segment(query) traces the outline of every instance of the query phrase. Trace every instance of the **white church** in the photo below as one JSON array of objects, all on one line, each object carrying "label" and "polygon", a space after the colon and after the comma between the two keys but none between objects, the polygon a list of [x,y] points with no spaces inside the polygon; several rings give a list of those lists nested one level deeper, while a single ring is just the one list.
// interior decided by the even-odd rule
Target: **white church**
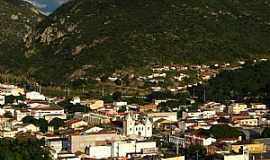
[{"label": "white church", "polygon": [[140,120],[134,116],[134,117],[129,114],[128,114],[125,119],[123,123],[124,130],[124,134],[127,136],[136,136],[143,137],[147,138],[152,137],[152,122],[147,118]]}]

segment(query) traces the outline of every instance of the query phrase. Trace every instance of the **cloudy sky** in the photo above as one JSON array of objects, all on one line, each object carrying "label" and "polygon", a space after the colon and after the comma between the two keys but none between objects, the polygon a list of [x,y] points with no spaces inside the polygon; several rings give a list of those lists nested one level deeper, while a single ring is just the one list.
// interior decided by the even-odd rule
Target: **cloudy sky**
[{"label": "cloudy sky", "polygon": [[64,3],[68,1],[69,0],[26,0],[24,1],[29,1],[33,3],[35,6],[39,7],[42,11],[46,13],[50,13],[52,12]]}]

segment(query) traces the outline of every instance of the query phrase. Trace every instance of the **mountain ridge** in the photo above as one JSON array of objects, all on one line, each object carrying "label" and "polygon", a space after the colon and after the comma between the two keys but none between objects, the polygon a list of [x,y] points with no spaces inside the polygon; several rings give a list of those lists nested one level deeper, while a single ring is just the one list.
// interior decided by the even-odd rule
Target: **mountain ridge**
[{"label": "mountain ridge", "polygon": [[29,51],[30,55],[37,63],[32,66],[32,74],[40,79],[46,79],[46,75],[39,74],[43,72],[50,75],[56,76],[54,80],[69,79],[76,75],[77,77],[99,75],[110,70],[121,69],[128,67],[139,67],[155,63],[201,63],[215,61],[227,61],[239,59],[246,59],[258,56],[268,56],[270,50],[269,46],[270,38],[270,3],[266,0],[251,1],[247,2],[242,0],[235,1],[231,0],[224,0],[220,1],[210,0],[205,1],[191,0],[187,1],[159,0],[158,1],[150,0],[127,1],[119,0],[108,1],[104,0],[74,0],[65,4],[48,17],[38,28],[36,40]]},{"label": "mountain ridge", "polygon": [[0,20],[1,21],[0,28],[0,72],[18,71],[23,66],[25,66],[26,60],[24,54],[25,51],[24,48],[27,37],[27,34],[31,36],[32,26],[43,18],[37,9],[30,4],[23,1],[13,0],[0,0],[0,15],[1,13]]}]

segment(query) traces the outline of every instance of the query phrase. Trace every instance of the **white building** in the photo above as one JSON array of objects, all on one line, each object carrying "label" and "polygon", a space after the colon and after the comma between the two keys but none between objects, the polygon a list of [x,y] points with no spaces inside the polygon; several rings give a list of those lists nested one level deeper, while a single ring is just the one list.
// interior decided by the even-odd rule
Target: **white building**
[{"label": "white building", "polygon": [[13,85],[10,85],[0,84],[0,95],[7,96],[12,96],[10,95],[17,96],[24,95],[25,93],[24,89],[18,87]]},{"label": "white building", "polygon": [[147,118],[143,120],[136,120],[129,114],[126,118],[123,123],[124,130],[124,134],[127,136],[133,136],[148,137],[152,137],[152,122]]},{"label": "white building", "polygon": [[81,100],[80,101],[80,97],[76,96],[77,97],[73,97],[71,101],[69,102],[75,105],[76,104],[80,104]]},{"label": "white building", "polygon": [[22,110],[16,110],[15,112],[15,116],[17,121],[21,121],[24,117],[32,115],[31,114],[31,112],[30,111],[21,109]]},{"label": "white building", "polygon": [[266,109],[267,108],[265,104],[259,103],[252,103],[251,106],[252,109]]},{"label": "white building", "polygon": [[40,100],[45,101],[46,99],[46,97],[38,92],[32,91],[34,92],[30,92],[26,93],[26,99],[33,100]]},{"label": "white building", "polygon": [[209,111],[205,111],[189,112],[183,112],[182,114],[182,118],[185,119],[208,119],[216,117],[216,111],[214,110],[207,110]]},{"label": "white building", "polygon": [[33,106],[29,108],[29,112],[30,111],[32,116],[37,119],[41,118],[45,118],[45,116],[50,115],[64,115],[65,113],[64,114],[64,109],[62,107],[54,105],[55,106],[41,104],[37,104],[35,105],[31,105]]},{"label": "white building", "polygon": [[157,151],[156,142],[151,142],[153,141],[148,142],[144,141],[139,142],[135,141],[126,140],[124,141],[116,141],[111,144],[99,146],[89,146],[87,152],[90,157],[90,158],[97,159],[104,159],[122,157],[130,157],[130,154],[137,154],[141,156],[149,155],[153,155],[157,153]]},{"label": "white building", "polygon": [[0,96],[0,105],[4,105],[5,103],[5,96]]},{"label": "white building", "polygon": [[51,150],[51,152],[53,156],[56,160],[57,156],[57,154],[61,152],[63,148],[63,141],[60,137],[56,136],[47,136],[49,137],[45,137],[45,142],[46,146],[49,146]]},{"label": "white building", "polygon": [[169,121],[176,122],[177,120],[177,112],[152,112],[154,113],[149,113],[146,115],[150,118],[152,118],[153,122],[155,122],[160,119],[165,119]]}]

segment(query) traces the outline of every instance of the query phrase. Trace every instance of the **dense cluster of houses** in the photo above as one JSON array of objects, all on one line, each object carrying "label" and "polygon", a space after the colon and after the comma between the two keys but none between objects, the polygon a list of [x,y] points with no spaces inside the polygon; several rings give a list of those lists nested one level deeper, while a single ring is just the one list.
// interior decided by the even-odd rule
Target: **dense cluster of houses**
[{"label": "dense cluster of houses", "polygon": [[[80,97],[74,97],[69,103],[74,105],[79,104],[88,108],[90,112],[78,112],[71,114],[58,104],[65,98],[49,98],[39,92],[33,91],[28,92],[21,88],[13,85],[6,85],[0,84],[0,138],[8,137],[13,138],[20,134],[30,134],[45,140],[45,144],[50,147],[54,159],[69,160],[94,159],[108,159],[112,158],[121,159],[132,159],[147,157],[161,157],[161,159],[177,159],[184,160],[186,156],[181,155],[179,151],[187,149],[192,145],[200,145],[206,149],[208,155],[213,155],[214,159],[219,160],[246,160],[267,157],[266,153],[270,150],[270,139],[260,137],[263,131],[263,127],[270,125],[269,112],[268,106],[262,103],[238,103],[233,101],[229,104],[224,104],[213,102],[207,102],[201,105],[197,108],[191,110],[189,105],[167,112],[160,111],[159,104],[163,102],[167,102],[167,99],[155,99],[151,102],[143,105],[135,104],[130,104],[124,101],[115,101],[112,103],[106,103],[102,100],[98,99],[80,99]],[[200,79],[207,80],[213,77],[218,73],[217,70],[205,65],[192,65],[190,66],[166,66],[152,69],[153,73],[150,75],[137,78],[146,81],[160,81],[168,76],[165,71],[186,71],[190,69],[198,70]],[[244,134],[236,136],[227,136],[219,137],[209,134],[212,126],[224,124]],[[46,132],[41,132],[41,127],[31,123],[23,123],[24,117],[31,117],[38,120],[45,119],[49,123],[56,119],[60,119],[65,123],[57,128],[49,125]],[[175,154],[169,157],[161,151],[164,143],[167,143]],[[173,77],[173,79],[180,82],[190,76],[184,72]],[[11,103],[6,101],[7,96],[18,96],[25,97],[21,100],[16,100]],[[217,65],[214,67],[232,68],[236,67],[225,63],[222,67]],[[109,77],[109,80],[116,81],[116,77]],[[153,90],[158,91],[161,89],[156,86]],[[190,86],[179,86],[186,88]]]}]

